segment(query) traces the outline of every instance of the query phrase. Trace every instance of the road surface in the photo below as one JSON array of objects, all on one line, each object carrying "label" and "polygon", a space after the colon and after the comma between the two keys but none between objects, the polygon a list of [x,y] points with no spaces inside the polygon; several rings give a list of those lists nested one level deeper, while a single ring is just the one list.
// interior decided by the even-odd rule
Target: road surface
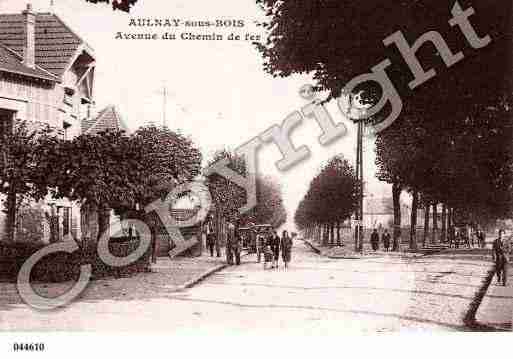
[{"label": "road surface", "polygon": [[192,288],[179,292],[156,281],[153,289],[138,285],[138,277],[123,279],[125,284],[113,281],[109,292],[102,293],[102,288],[109,285],[99,281],[78,300],[64,309],[51,312],[38,312],[21,303],[0,304],[0,330],[75,331],[159,331],[201,334],[239,333],[252,334],[268,333],[309,334],[320,335],[324,334],[387,331],[436,330],[448,331],[466,330],[464,319],[486,272],[486,263],[447,256],[434,256],[411,259],[392,256],[354,260],[329,259],[315,254],[300,241],[296,240],[293,251],[293,261],[289,269],[281,268],[263,271],[262,264],[257,264],[254,256],[245,257],[242,266],[233,266],[215,274]]}]

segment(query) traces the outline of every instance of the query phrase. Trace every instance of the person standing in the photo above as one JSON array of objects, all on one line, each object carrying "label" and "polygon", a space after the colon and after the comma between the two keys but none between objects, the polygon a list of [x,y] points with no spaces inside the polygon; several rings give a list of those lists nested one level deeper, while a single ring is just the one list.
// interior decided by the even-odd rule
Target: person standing
[{"label": "person standing", "polygon": [[256,248],[257,262],[260,263],[261,259],[262,250],[263,248],[261,246],[261,234],[259,231],[256,235]]},{"label": "person standing", "polygon": [[282,258],[284,265],[286,269],[288,268],[288,264],[291,260],[291,253],[293,242],[292,244],[292,239],[288,234],[288,233],[285,229],[282,234],[281,242]]},{"label": "person standing", "polygon": [[273,257],[272,268],[278,268],[278,264],[280,251],[280,247],[281,241],[279,236],[275,230],[274,230],[271,237],[270,242],[271,251],[273,252]]},{"label": "person standing", "polygon": [[390,234],[389,234],[387,229],[384,229],[384,231],[382,235],[382,240],[385,251],[388,252],[390,249],[391,239]]},{"label": "person standing", "polygon": [[495,269],[497,277],[497,282],[500,283],[502,279],[503,286],[507,285],[508,268],[510,259],[511,251],[511,246],[510,239],[503,239],[504,229],[499,230],[498,238],[493,242],[492,249],[492,258],[495,262]]},{"label": "person standing", "polygon": [[228,224],[227,233],[226,254],[227,260],[227,264],[229,265],[233,265],[234,259],[234,253],[233,249],[235,246],[236,241],[235,234],[235,226],[231,223]]},{"label": "person standing", "polygon": [[371,244],[373,251],[374,251],[378,250],[379,246],[379,235],[377,231],[377,229],[374,229],[371,235]]},{"label": "person standing", "polygon": [[258,242],[256,243],[257,247],[257,260],[259,264],[261,262],[261,258],[263,254],[267,240],[267,234],[261,231],[257,234],[256,241]]},{"label": "person standing", "polygon": [[486,244],[486,240],[484,232],[481,228],[479,231],[479,238],[480,248],[485,248]]},{"label": "person standing", "polygon": [[210,221],[207,223],[206,230],[206,244],[212,258],[214,255],[215,239],[215,235],[212,224]]},{"label": "person standing", "polygon": [[234,230],[234,240],[232,243],[232,249],[234,256],[236,265],[240,265],[241,261],[242,242],[242,238],[241,234],[239,230],[239,225],[237,225]]}]

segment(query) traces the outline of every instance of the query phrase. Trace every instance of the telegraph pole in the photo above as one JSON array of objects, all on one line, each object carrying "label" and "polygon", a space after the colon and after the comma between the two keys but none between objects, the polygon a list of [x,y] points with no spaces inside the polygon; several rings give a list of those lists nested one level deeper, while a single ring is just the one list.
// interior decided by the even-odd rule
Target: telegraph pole
[{"label": "telegraph pole", "polygon": [[164,83],[163,90],[163,128],[167,128],[167,115],[166,111],[167,107],[167,88],[165,84]]},{"label": "telegraph pole", "polygon": [[356,169],[357,181],[359,186],[358,207],[357,205],[356,216],[355,241],[355,251],[363,251],[363,133],[364,119],[360,119],[357,123],[357,144]]}]

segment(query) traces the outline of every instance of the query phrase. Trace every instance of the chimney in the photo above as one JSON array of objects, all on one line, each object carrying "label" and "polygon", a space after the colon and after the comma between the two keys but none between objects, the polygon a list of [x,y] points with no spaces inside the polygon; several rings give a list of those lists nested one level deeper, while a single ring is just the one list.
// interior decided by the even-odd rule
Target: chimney
[{"label": "chimney", "polygon": [[27,8],[22,12],[24,19],[24,33],[23,56],[23,64],[31,68],[35,68],[35,30],[36,14],[33,12],[31,4],[27,4]]}]

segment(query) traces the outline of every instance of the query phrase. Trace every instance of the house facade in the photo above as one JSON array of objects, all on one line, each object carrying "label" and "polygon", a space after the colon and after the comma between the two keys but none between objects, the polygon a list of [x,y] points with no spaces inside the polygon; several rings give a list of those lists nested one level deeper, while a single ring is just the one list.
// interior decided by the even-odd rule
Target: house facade
[{"label": "house facade", "polygon": [[[392,228],[393,226],[394,216],[393,201],[391,197],[382,197],[378,198],[370,197],[364,198],[364,227],[372,229],[375,228]],[[401,225],[406,227],[410,225],[411,213],[411,207],[402,201],[400,202],[401,220]],[[419,218],[424,218],[419,215],[421,215],[421,209],[418,213]]]},{"label": "house facade", "polygon": [[65,138],[71,139],[81,133],[82,121],[92,116],[95,58],[94,51],[56,15],[48,13],[35,13],[29,4],[26,10],[19,14],[0,14],[0,111],[3,123],[15,120],[24,120],[36,123],[49,124]]},{"label": "house facade", "polygon": [[[83,133],[94,134],[109,128],[119,129],[124,126],[119,114],[113,106],[109,106],[98,114],[94,114],[94,86],[96,59],[93,49],[56,15],[49,13],[37,13],[29,5],[21,14],[0,14],[0,135],[5,134],[16,121],[26,121],[30,125],[46,124],[51,126],[59,137],[70,140]],[[35,205],[43,212],[41,228],[44,241],[49,241],[51,227],[55,232],[55,226],[50,227],[51,219],[58,222],[59,239],[66,238],[66,234],[80,239],[82,235],[81,219],[84,215],[78,206],[66,200],[49,200]],[[23,212],[17,224],[19,231],[23,229]],[[28,213],[27,218],[33,217],[33,205]],[[0,218],[0,227],[2,227],[2,218]]]}]

